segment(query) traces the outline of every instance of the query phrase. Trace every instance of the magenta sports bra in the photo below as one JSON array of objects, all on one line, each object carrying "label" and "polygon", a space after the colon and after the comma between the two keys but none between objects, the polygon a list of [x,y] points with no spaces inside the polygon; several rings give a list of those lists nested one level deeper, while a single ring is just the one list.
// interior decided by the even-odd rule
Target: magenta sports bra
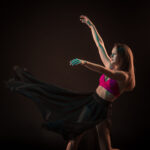
[{"label": "magenta sports bra", "polygon": [[118,97],[120,95],[119,86],[116,80],[112,79],[111,78],[106,81],[105,80],[105,76],[106,75],[102,74],[99,79],[99,85],[105,88],[106,89],[116,97]]}]

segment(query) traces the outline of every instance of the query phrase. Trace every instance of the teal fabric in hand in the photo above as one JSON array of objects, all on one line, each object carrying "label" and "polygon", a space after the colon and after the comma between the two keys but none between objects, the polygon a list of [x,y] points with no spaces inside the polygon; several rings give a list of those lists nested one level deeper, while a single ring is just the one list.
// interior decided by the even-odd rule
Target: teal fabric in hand
[{"label": "teal fabric in hand", "polygon": [[77,58],[72,60],[71,59],[70,64],[72,66],[77,65],[82,63],[80,59]]}]

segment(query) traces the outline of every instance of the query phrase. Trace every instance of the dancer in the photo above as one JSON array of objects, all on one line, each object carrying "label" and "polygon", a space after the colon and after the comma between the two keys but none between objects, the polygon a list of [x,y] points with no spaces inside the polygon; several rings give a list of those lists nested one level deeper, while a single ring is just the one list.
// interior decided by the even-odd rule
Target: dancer
[{"label": "dancer", "polygon": [[[110,127],[112,123],[111,122],[112,108],[112,104],[111,107],[110,106],[108,114],[107,119],[106,118],[104,122],[99,125],[96,126],[97,133],[99,138],[98,137],[99,145],[100,149],[105,150],[118,150],[120,149],[116,149],[112,148],[111,144],[110,133]],[[87,24],[88,26],[91,30],[93,38],[98,48],[99,53],[101,58],[102,59],[105,66],[107,67],[106,60],[105,60],[108,55],[106,52],[106,51],[103,40],[102,39],[93,23],[92,23],[88,17],[81,15],[80,18],[81,22]],[[109,64],[108,69],[109,67],[109,66],[112,67]]]},{"label": "dancer", "polygon": [[[105,77],[102,77],[105,74],[103,71],[107,71],[102,67],[99,68],[101,68],[103,73],[104,73],[101,77],[100,80],[102,78],[106,79],[106,83],[107,82],[107,75],[108,77],[109,78],[114,78],[108,75],[116,73],[116,80],[119,84],[115,87],[114,85],[114,89],[116,89],[116,95],[115,97],[115,92],[113,97],[113,93],[109,88],[109,86],[113,85],[113,82],[110,82],[106,85],[99,86],[96,90],[97,94],[101,94],[98,96],[103,97],[103,98],[113,102],[117,97],[117,95],[119,95],[126,91],[131,91],[135,86],[135,77],[134,73],[133,56],[131,49],[126,45],[124,44],[115,44],[114,48],[113,48],[111,57],[109,57],[106,51],[103,40],[102,39],[93,23],[90,20],[90,19],[85,16],[81,15],[80,18],[81,22],[84,23],[91,29],[92,35],[98,49],[101,59],[104,64],[106,68],[111,69],[114,71],[119,71],[117,72],[108,72]],[[110,122],[110,119],[104,119],[106,120],[102,122],[100,126],[96,128],[99,136],[99,140],[100,148],[104,150],[112,150],[110,136],[110,127],[109,129],[106,122]],[[97,69],[98,66],[91,63],[89,63],[86,67],[94,71],[100,72],[101,71]],[[73,59],[73,65],[77,65],[80,61],[82,64],[86,64],[86,61],[75,59],[74,61]],[[122,73],[126,76],[124,82],[121,78],[121,74],[118,73]],[[79,142],[78,138],[77,141],[78,142],[72,141],[72,145],[77,145]],[[117,91],[120,91],[120,93],[118,92]],[[117,78],[118,75],[118,80]],[[120,75],[120,80],[119,78]]]},{"label": "dancer", "polygon": [[99,84],[96,90],[92,92],[84,93],[76,92],[57,86],[51,84],[45,83],[35,78],[27,69],[16,66],[14,67],[15,75],[11,79],[7,81],[6,85],[11,91],[16,92],[25,96],[33,100],[38,107],[43,117],[44,121],[42,127],[46,129],[57,133],[62,135],[64,139],[68,141],[67,150],[77,150],[79,142],[82,137],[86,132],[88,130],[103,122],[107,118],[108,108],[120,95],[126,91],[132,91],[135,86],[135,80],[133,59],[133,55],[131,49],[127,45],[123,44],[115,44],[113,48],[111,57],[109,57],[107,53],[103,42],[96,29],[90,20],[85,16],[81,16],[81,21],[89,26],[92,32],[93,37],[97,45],[104,66],[80,59],[77,58],[70,61],[70,66],[81,65],[91,70],[102,74],[99,80]]}]

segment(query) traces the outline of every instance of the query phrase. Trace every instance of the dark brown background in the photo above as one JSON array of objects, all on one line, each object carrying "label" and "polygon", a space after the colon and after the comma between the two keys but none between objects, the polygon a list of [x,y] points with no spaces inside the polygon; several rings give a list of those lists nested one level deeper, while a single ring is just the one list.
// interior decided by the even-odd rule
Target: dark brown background
[{"label": "dark brown background", "polygon": [[[69,67],[69,61],[74,58],[81,58],[96,63],[102,64],[99,54],[90,32],[89,28],[85,25],[80,23],[79,18],[81,14],[87,15],[94,23],[101,35],[105,43],[109,55],[114,43],[117,42],[125,43],[131,47],[134,57],[136,80],[136,87],[133,92],[123,94],[119,98],[113,105],[113,114],[112,121],[113,123],[111,133],[113,146],[119,147],[123,150],[136,149],[143,149],[148,145],[149,131],[150,131],[149,110],[150,105],[148,94],[149,96],[149,56],[150,52],[149,37],[150,32],[149,25],[150,11],[148,3],[115,1],[97,2],[63,3],[57,2],[58,3],[41,1],[41,2],[26,1],[14,2],[4,1],[1,10],[1,33],[2,37],[1,44],[1,65],[1,81],[7,80],[12,74],[12,68],[15,64],[26,68],[31,72],[39,79],[45,82],[55,84],[76,91],[85,92],[94,91],[98,85],[98,80],[100,75],[81,66]],[[25,148],[56,149],[65,149],[66,144],[62,137],[54,133],[44,131],[39,128],[43,120],[38,110],[32,101],[20,95],[11,92],[3,87],[3,82],[1,82],[0,117],[0,136],[1,144],[6,148],[9,146],[19,149]],[[89,142],[82,141],[80,149],[85,149],[88,144],[92,145],[90,138],[92,134],[86,138]],[[95,148],[93,143],[93,150]]]}]

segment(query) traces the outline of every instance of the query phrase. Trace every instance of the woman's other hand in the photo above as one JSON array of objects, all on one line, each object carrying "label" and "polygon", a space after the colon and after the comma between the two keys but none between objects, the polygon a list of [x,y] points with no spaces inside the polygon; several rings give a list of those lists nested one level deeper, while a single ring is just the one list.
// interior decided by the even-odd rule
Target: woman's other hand
[{"label": "woman's other hand", "polygon": [[77,65],[82,64],[82,65],[86,63],[86,62],[87,61],[83,60],[77,58],[70,61],[70,66],[74,66]]},{"label": "woman's other hand", "polygon": [[83,24],[84,22],[90,29],[92,25],[92,23],[89,18],[83,15],[80,16],[80,20]]}]

